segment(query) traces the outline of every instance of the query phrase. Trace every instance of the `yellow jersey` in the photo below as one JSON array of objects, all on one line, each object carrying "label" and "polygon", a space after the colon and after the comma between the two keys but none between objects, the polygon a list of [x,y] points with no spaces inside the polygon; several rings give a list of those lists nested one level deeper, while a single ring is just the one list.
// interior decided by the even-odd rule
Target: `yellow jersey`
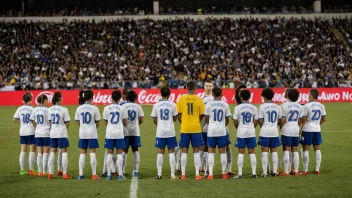
[{"label": "yellow jersey", "polygon": [[199,116],[204,114],[204,104],[201,98],[196,95],[190,94],[186,94],[188,95],[184,95],[178,100],[177,105],[177,110],[180,115],[181,113],[181,127],[180,132],[183,133],[200,133],[202,129],[201,128],[200,120]]}]

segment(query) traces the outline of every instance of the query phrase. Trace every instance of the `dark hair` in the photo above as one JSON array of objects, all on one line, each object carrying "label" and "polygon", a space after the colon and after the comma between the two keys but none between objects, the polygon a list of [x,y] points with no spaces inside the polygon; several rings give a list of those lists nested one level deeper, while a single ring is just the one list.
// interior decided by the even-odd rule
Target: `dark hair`
[{"label": "dark hair", "polygon": [[87,90],[85,91],[84,92],[83,97],[85,100],[85,101],[89,100],[93,98],[94,94],[92,90]]},{"label": "dark hair", "polygon": [[287,100],[288,96],[288,92],[292,91],[291,90],[291,88],[287,88],[285,92],[284,98],[285,97]]},{"label": "dark hair", "polygon": [[32,100],[33,97],[31,93],[29,92],[28,92],[24,94],[22,98],[22,101],[25,103],[27,103]]},{"label": "dark hair", "polygon": [[236,88],[235,95],[235,99],[237,104],[241,104],[242,103],[240,95],[240,90],[246,88],[247,88],[245,84],[241,84]]},{"label": "dark hair", "polygon": [[125,87],[122,92],[123,95],[127,95],[129,91],[130,91],[132,90],[128,87]]},{"label": "dark hair", "polygon": [[213,84],[213,81],[208,79],[209,80],[205,80],[204,85],[205,83],[209,83]]},{"label": "dark hair", "polygon": [[288,93],[287,94],[288,99],[293,102],[296,102],[298,100],[300,93],[297,89],[289,89]]},{"label": "dark hair", "polygon": [[137,93],[132,90],[130,90],[127,95],[127,100],[131,102],[135,102],[137,99],[138,95],[136,94]]},{"label": "dark hair", "polygon": [[263,90],[261,94],[261,96],[268,100],[270,100],[274,97],[274,93],[272,89],[270,88],[267,88],[263,89]]},{"label": "dark hair", "polygon": [[122,95],[121,91],[119,90],[114,90],[111,95],[112,99],[116,102],[117,102],[121,99]]},{"label": "dark hair", "polygon": [[239,93],[241,98],[244,100],[249,100],[251,96],[251,94],[249,90],[248,89],[244,89],[246,90],[243,90]]},{"label": "dark hair", "polygon": [[216,87],[212,89],[212,92],[215,97],[218,97],[222,95],[222,92],[221,88],[217,87]]},{"label": "dark hair", "polygon": [[45,100],[48,100],[48,98],[45,94],[41,94],[43,95],[38,96],[37,101],[38,104],[42,104]]},{"label": "dark hair", "polygon": [[61,100],[62,100],[62,96],[61,92],[55,92],[53,97],[52,100],[52,104],[55,105]]},{"label": "dark hair", "polygon": [[310,91],[310,95],[312,95],[314,99],[318,99],[319,93],[320,92],[316,89],[311,89]]},{"label": "dark hair", "polygon": [[194,90],[196,85],[197,84],[193,81],[188,81],[186,86],[188,91]]},{"label": "dark hair", "polygon": [[171,95],[171,91],[169,87],[162,87],[160,90],[161,96],[164,97],[169,97]]},{"label": "dark hair", "polygon": [[79,105],[81,105],[85,103],[85,100],[83,96],[83,93],[85,93],[84,89],[83,91],[82,89],[79,93],[79,97],[78,101]]}]

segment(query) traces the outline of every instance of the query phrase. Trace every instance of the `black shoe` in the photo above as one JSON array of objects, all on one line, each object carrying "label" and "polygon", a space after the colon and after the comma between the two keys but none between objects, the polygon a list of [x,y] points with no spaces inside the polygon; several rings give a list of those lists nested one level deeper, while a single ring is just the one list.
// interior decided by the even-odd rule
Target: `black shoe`
[{"label": "black shoe", "polygon": [[209,175],[209,171],[206,171],[205,176],[205,180]]},{"label": "black shoe", "polygon": [[154,178],[158,180],[162,179],[162,176],[161,175],[158,175]]},{"label": "black shoe", "polygon": [[242,175],[236,175],[232,178],[237,179],[242,179]]},{"label": "black shoe", "polygon": [[263,173],[260,177],[266,178],[267,176],[268,175]]},{"label": "black shoe", "polygon": [[103,173],[102,176],[103,177],[107,177],[107,173]]},{"label": "black shoe", "polygon": [[273,172],[273,173],[270,174],[274,177],[280,176],[279,175]]},{"label": "black shoe", "polygon": [[257,178],[257,175],[251,175],[252,178]]}]

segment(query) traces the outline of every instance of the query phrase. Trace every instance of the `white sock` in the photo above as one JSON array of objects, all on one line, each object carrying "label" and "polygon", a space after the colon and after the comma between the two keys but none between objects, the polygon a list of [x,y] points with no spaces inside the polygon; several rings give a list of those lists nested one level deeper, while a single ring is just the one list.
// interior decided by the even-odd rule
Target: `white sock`
[{"label": "white sock", "polygon": [[79,176],[83,176],[84,174],[85,160],[86,154],[80,154],[79,161]]},{"label": "white sock", "polygon": [[262,152],[262,162],[263,174],[267,174],[268,159],[268,152]]},{"label": "white sock", "polygon": [[290,156],[290,152],[288,151],[284,151],[283,155],[284,167],[284,171],[285,173],[289,173]]},{"label": "white sock", "polygon": [[127,161],[127,153],[123,152],[122,154],[123,158],[122,166],[123,170],[122,169],[124,175],[125,172],[125,169]]},{"label": "white sock", "polygon": [[320,166],[322,158],[322,155],[320,150],[316,150],[315,152],[316,158],[316,171],[320,171]]},{"label": "white sock", "polygon": [[230,148],[227,152],[226,150],[227,160],[227,167],[226,165],[227,169],[227,172],[232,172],[232,152]]},{"label": "white sock", "polygon": [[140,156],[138,151],[135,151],[134,154],[134,172],[138,172],[139,168],[140,160]]},{"label": "white sock", "polygon": [[67,171],[68,163],[68,153],[66,152],[62,152],[62,163],[63,173],[64,175],[68,173]]},{"label": "white sock", "polygon": [[272,152],[272,156],[273,168],[273,172],[276,173],[277,173],[278,163],[278,156],[277,152]]},{"label": "white sock", "polygon": [[29,162],[29,170],[34,170],[35,157],[35,153],[34,152],[30,152],[29,155],[29,160],[28,158]]},{"label": "white sock", "polygon": [[115,173],[117,173],[118,172],[117,167],[117,155],[113,155],[112,160],[112,165],[111,163],[112,168],[112,172]]},{"label": "white sock", "polygon": [[256,156],[253,152],[253,154],[250,154],[250,158],[252,169],[252,175],[256,175],[256,167],[257,163]]},{"label": "white sock", "polygon": [[57,163],[57,167],[58,171],[61,171],[62,169],[62,150],[60,149],[58,150]]},{"label": "white sock", "polygon": [[185,175],[187,160],[187,153],[182,153],[181,156],[181,165],[182,175]]},{"label": "white sock", "polygon": [[283,161],[283,157],[279,162],[278,167],[281,168],[282,168],[282,164],[285,163]]},{"label": "white sock", "polygon": [[308,171],[309,155],[309,152],[307,151],[303,151],[303,171],[306,172]]},{"label": "white sock", "polygon": [[221,163],[222,167],[222,174],[226,174],[226,169],[227,161],[227,157],[226,153],[221,153],[223,154],[220,154]]},{"label": "white sock", "polygon": [[49,154],[48,153],[44,153],[43,156],[42,164],[43,168],[43,172],[46,173],[48,172],[48,160]]},{"label": "white sock", "polygon": [[25,159],[25,152],[21,152],[20,155],[19,160],[21,171],[24,171]]},{"label": "white sock", "polygon": [[244,160],[244,154],[238,154],[238,158],[237,162],[238,166],[238,175],[242,175],[242,171]]},{"label": "white sock", "polygon": [[92,175],[96,175],[97,160],[96,159],[96,153],[90,153],[90,162],[92,170]]},{"label": "white sock", "polygon": [[289,151],[289,169],[290,173],[293,165],[293,152],[291,151]]},{"label": "white sock", "polygon": [[40,153],[38,153],[37,158],[37,162],[38,172],[41,173],[43,172],[42,167],[43,169],[43,165],[42,161],[43,155]]},{"label": "white sock", "polygon": [[121,175],[123,174],[123,155],[121,154],[117,154],[117,165],[120,176]]},{"label": "white sock", "polygon": [[103,174],[107,173],[107,154],[108,156],[107,150],[105,150],[104,159],[103,170]]},{"label": "white sock", "polygon": [[202,169],[204,166],[204,162],[205,158],[204,160],[204,154],[203,156],[204,152],[204,151],[199,150],[200,160],[201,163],[200,166]]},{"label": "white sock", "polygon": [[214,153],[209,153],[208,158],[209,171],[209,175],[213,175],[214,161]]},{"label": "white sock", "polygon": [[303,162],[303,148],[302,148],[299,150],[301,159]]},{"label": "white sock", "polygon": [[158,154],[157,157],[157,161],[156,162],[158,175],[162,176],[160,175],[162,175],[162,171],[163,159],[163,154]]},{"label": "white sock", "polygon": [[107,154],[106,161],[106,171],[108,172],[106,172],[108,176],[111,176],[112,171],[111,170],[113,158],[112,160],[113,157],[112,154]]},{"label": "white sock", "polygon": [[175,153],[170,153],[169,156],[170,167],[171,171],[171,175],[174,176],[175,172],[175,163],[176,165],[175,158]]},{"label": "white sock", "polygon": [[201,162],[200,163],[200,158],[199,153],[194,153],[194,162],[196,174],[196,176],[199,176],[199,170]]},{"label": "white sock", "polygon": [[176,168],[178,170],[182,169],[180,168],[181,164],[180,161],[181,163],[181,149],[180,147],[176,147],[175,150],[175,154]]},{"label": "white sock", "polygon": [[299,166],[299,156],[298,152],[293,152],[293,157],[294,171],[297,172],[298,172]]},{"label": "white sock", "polygon": [[49,157],[48,164],[49,170],[49,174],[53,174],[54,170],[54,166],[55,154],[54,152],[51,152]]},{"label": "white sock", "polygon": [[209,153],[208,152],[204,152],[203,155],[203,168],[204,172],[207,172],[208,170],[208,157]]}]

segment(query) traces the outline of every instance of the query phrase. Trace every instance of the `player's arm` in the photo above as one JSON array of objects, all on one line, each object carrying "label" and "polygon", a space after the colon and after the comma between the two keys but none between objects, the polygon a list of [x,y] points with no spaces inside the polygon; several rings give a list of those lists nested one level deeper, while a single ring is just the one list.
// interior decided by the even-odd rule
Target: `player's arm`
[{"label": "player's arm", "polygon": [[258,121],[260,128],[263,126],[264,118],[264,114],[265,114],[263,109],[262,106],[260,106],[258,112]]},{"label": "player's arm", "polygon": [[238,125],[238,120],[236,119],[232,120],[234,121],[234,125],[237,130],[239,123]]},{"label": "player's arm", "polygon": [[298,120],[298,124],[300,128],[302,125],[302,121],[303,123],[302,118],[299,118]]},{"label": "player's arm", "polygon": [[13,118],[13,122],[18,123],[20,123],[20,120],[16,118]]},{"label": "player's arm", "polygon": [[261,117],[258,121],[260,128],[263,126],[264,119],[262,118]]},{"label": "player's arm", "polygon": [[37,123],[33,120],[31,121],[33,126],[36,128],[37,127]]},{"label": "player's arm", "polygon": [[204,114],[200,114],[202,115],[199,115],[199,120],[202,120],[204,116]]},{"label": "player's arm", "polygon": [[100,124],[100,120],[97,120],[96,123],[96,128],[98,128]]},{"label": "player's arm", "polygon": [[98,108],[96,108],[95,119],[96,127],[97,129],[100,125],[100,122],[101,118],[100,113]]},{"label": "player's arm", "polygon": [[81,121],[77,120],[75,121],[78,126],[80,126],[80,122]]},{"label": "player's arm", "polygon": [[65,122],[65,125],[68,130],[70,123],[69,122]]},{"label": "player's arm", "polygon": [[143,118],[145,117],[139,117],[139,124],[140,126],[143,122]]},{"label": "player's arm", "polygon": [[105,126],[109,125],[108,124],[108,120],[104,120]]},{"label": "player's arm", "polygon": [[127,119],[123,119],[123,125],[124,127],[127,126],[127,122],[128,123]]},{"label": "player's arm", "polygon": [[322,116],[320,121],[320,125],[327,121],[326,118],[326,116]]},{"label": "player's arm", "polygon": [[204,116],[205,122],[207,124],[209,124],[209,116],[205,115],[207,116]]},{"label": "player's arm", "polygon": [[229,117],[226,117],[225,120],[225,126],[228,126],[229,122]]},{"label": "player's arm", "polygon": [[259,122],[257,121],[259,120],[254,120],[253,124],[254,122],[254,128],[256,128],[257,127]]},{"label": "player's arm", "polygon": [[182,122],[182,114],[180,112],[178,115],[178,119],[181,124]]},{"label": "player's arm", "polygon": [[18,123],[20,123],[20,116],[18,111],[17,109],[13,118],[13,122]]},{"label": "player's arm", "polygon": [[158,118],[154,117],[153,120],[154,124],[157,125],[158,123]]}]

